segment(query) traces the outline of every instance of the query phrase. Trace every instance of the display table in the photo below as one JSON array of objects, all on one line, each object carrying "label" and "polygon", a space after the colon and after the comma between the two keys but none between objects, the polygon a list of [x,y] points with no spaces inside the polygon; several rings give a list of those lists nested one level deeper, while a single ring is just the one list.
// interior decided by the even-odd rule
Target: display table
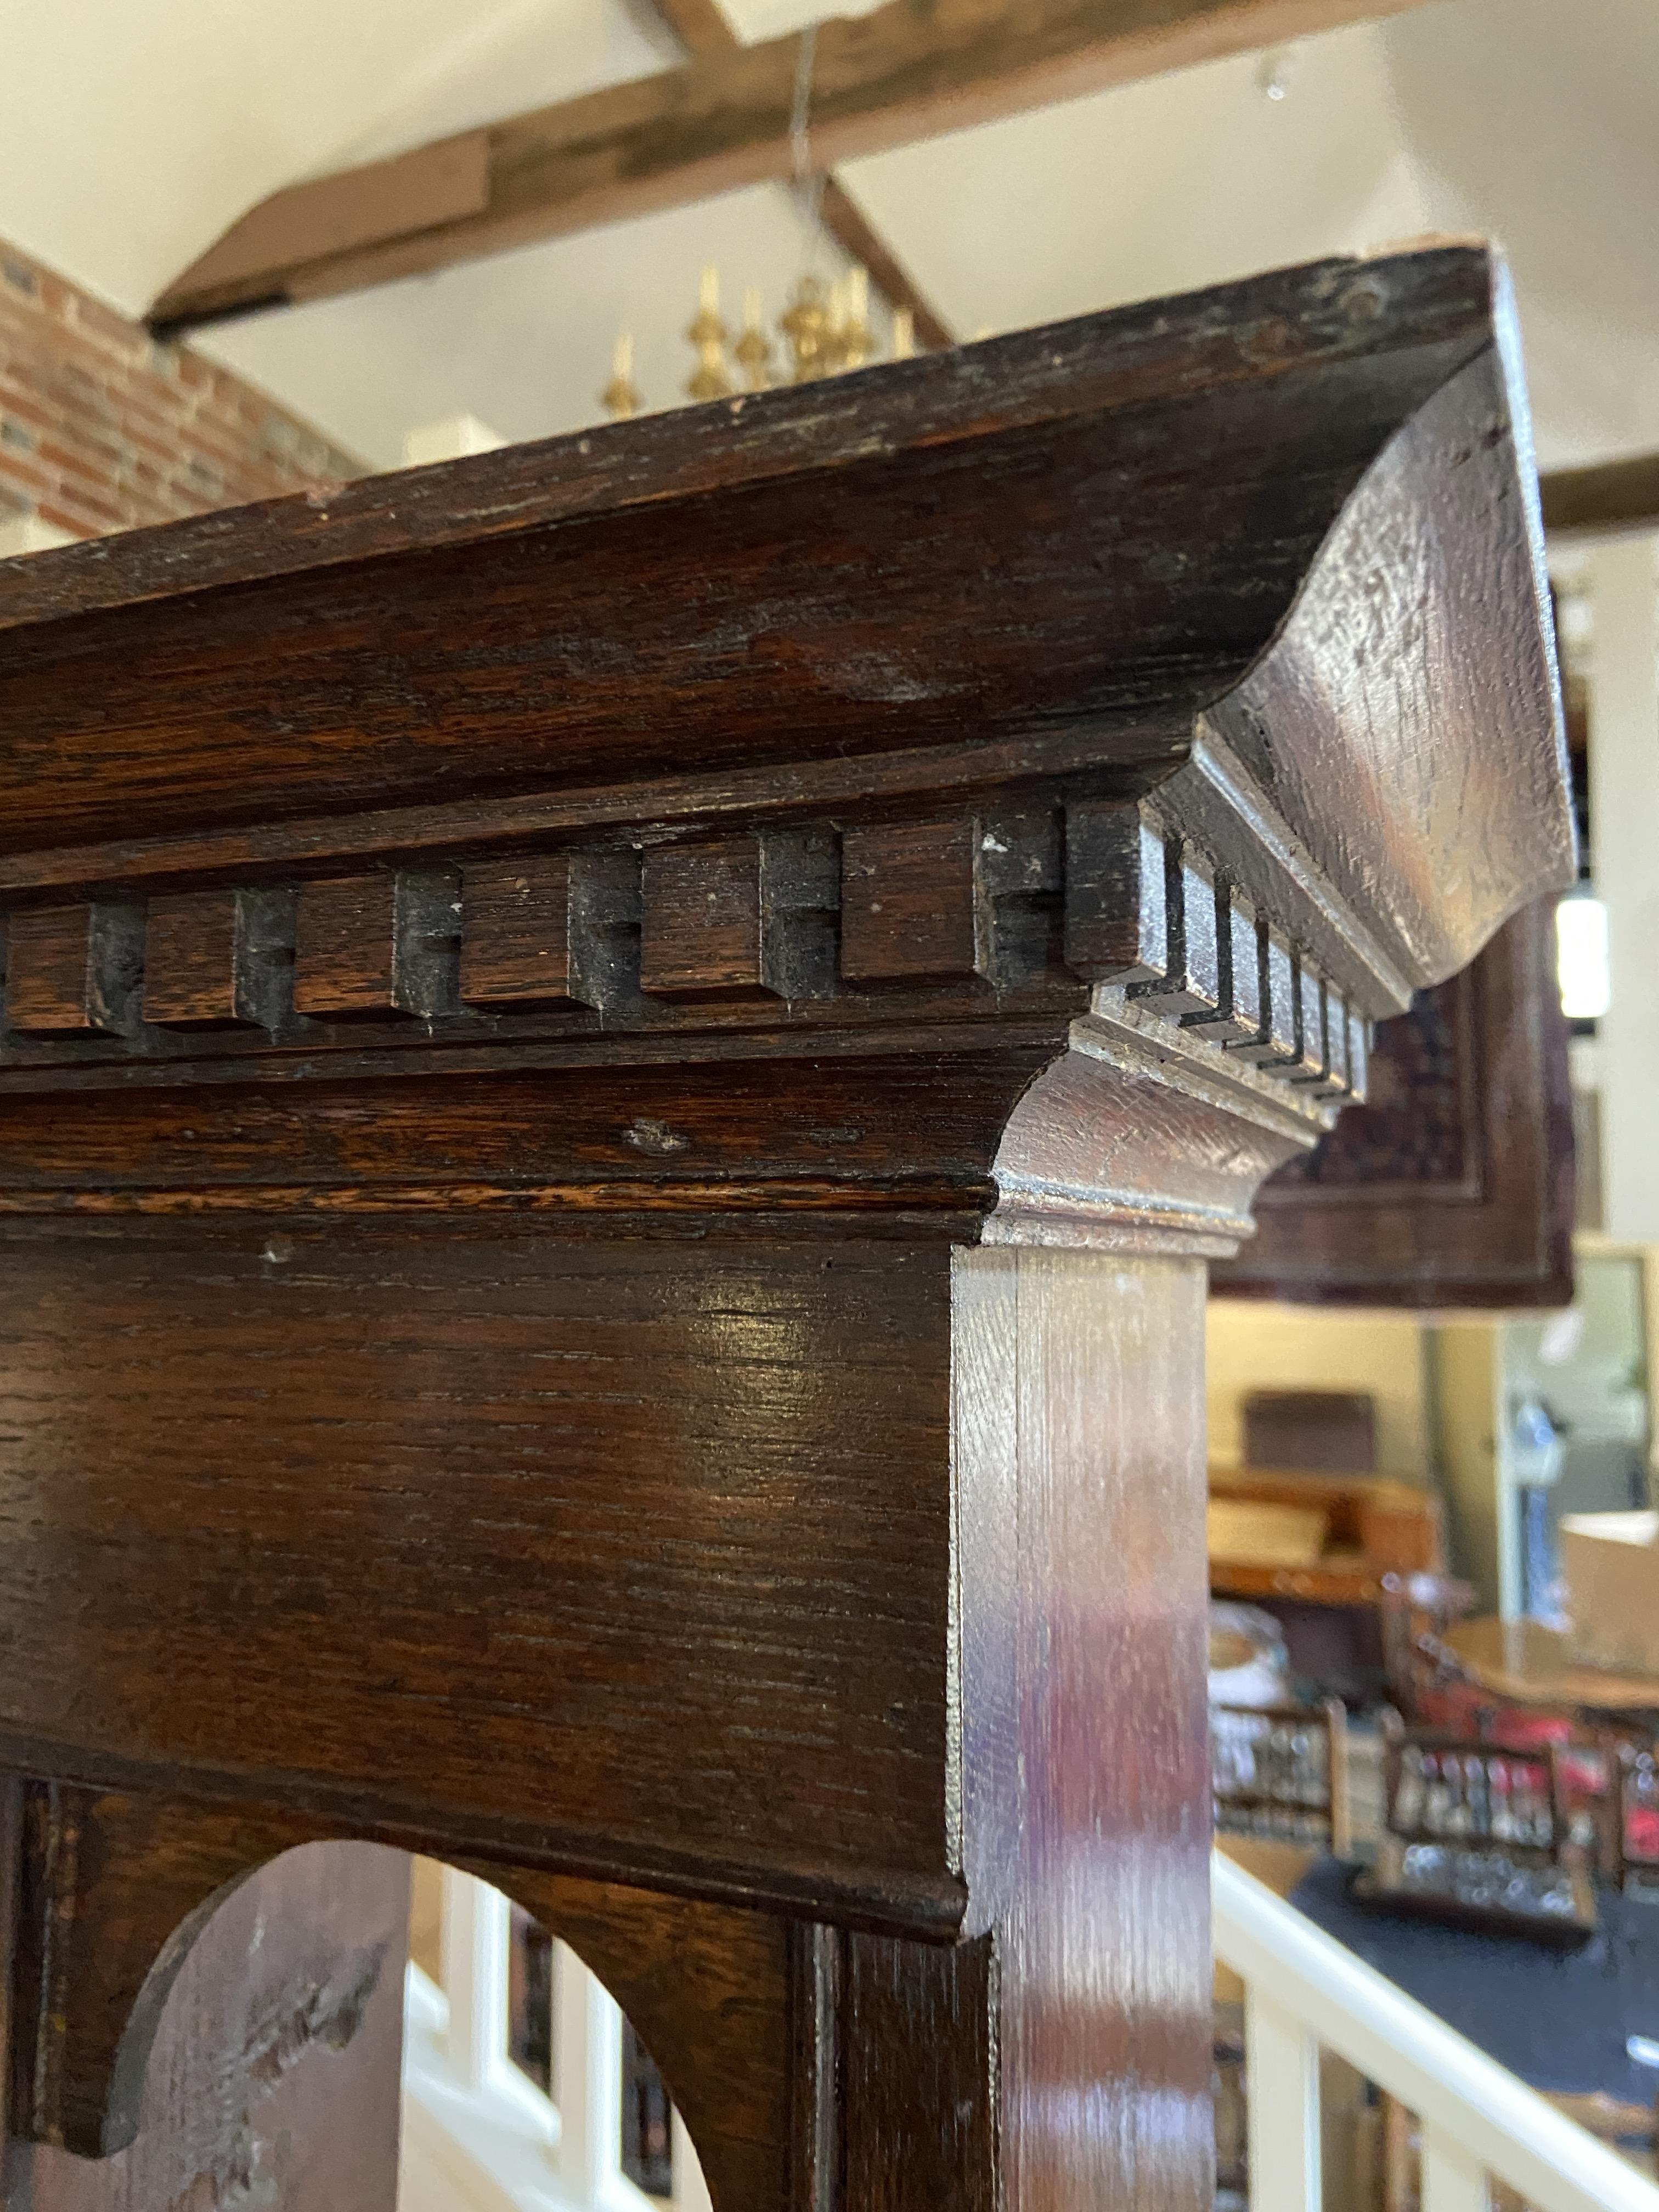
[{"label": "display table", "polygon": [[1439,1640],[1468,1679],[1498,1698],[1519,1704],[1598,1716],[1651,1714],[1659,1717],[1659,1678],[1621,1674],[1580,1665],[1571,1658],[1570,1637],[1528,1619],[1504,1621],[1494,1616],[1482,1616],[1454,1623]]}]

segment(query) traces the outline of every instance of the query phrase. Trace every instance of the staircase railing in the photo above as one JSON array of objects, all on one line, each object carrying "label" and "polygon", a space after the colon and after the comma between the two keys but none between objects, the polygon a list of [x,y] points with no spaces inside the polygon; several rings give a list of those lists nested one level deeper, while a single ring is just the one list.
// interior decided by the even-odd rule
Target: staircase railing
[{"label": "staircase railing", "polygon": [[1486,2212],[1493,2176],[1541,2212],[1659,2212],[1659,2188],[1620,2155],[1219,1853],[1212,1861],[1215,1954],[1245,1984],[1245,2050],[1251,2212],[1322,2212],[1319,2051],[1328,2047],[1419,2117],[1422,2132],[1422,2212]]},{"label": "staircase railing", "polygon": [[405,1972],[403,2142],[398,2212],[709,2212],[709,2200],[695,2152],[678,2112],[672,2113],[672,2196],[655,2199],[635,2186],[621,2165],[622,2015],[610,1992],[567,1945],[554,1945],[551,2094],[543,2094],[509,2056],[509,1902],[498,1890],[452,1868],[443,1875],[441,1979],[436,1983],[411,1961]]}]

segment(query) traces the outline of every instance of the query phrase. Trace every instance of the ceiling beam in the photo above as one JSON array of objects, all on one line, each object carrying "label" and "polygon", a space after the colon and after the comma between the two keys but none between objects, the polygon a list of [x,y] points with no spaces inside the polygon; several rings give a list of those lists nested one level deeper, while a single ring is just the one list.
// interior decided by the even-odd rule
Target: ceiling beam
[{"label": "ceiling beam", "polygon": [[[877,291],[894,308],[908,308],[918,339],[925,349],[939,350],[955,343],[954,333],[911,276],[884,235],[877,230],[834,173],[823,177],[818,213],[823,228],[855,263],[865,266]],[[718,0],[653,0],[654,9],[690,52],[731,52],[742,44]]]},{"label": "ceiling beam", "polygon": [[1540,479],[1545,526],[1550,535],[1586,534],[1659,528],[1659,454],[1650,454],[1623,460],[1547,474]]},{"label": "ceiling beam", "polygon": [[[686,65],[435,142],[397,158],[294,185],[253,208],[155,301],[150,327],[172,334],[261,307],[327,297],[792,174],[790,125],[803,33],[762,43],[697,52]],[[842,162],[1120,83],[1414,7],[1421,0],[889,0],[868,16],[830,19],[817,26],[811,114],[812,158],[827,171]]]}]

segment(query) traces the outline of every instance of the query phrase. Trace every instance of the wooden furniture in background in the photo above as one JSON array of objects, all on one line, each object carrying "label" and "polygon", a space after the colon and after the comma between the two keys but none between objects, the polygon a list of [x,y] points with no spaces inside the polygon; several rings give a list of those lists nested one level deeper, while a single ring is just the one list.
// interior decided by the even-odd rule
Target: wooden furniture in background
[{"label": "wooden furniture in background", "polygon": [[[132,2138],[155,2028],[192,1939],[282,1852],[330,1838],[411,1847],[484,1875],[592,1965],[659,2063],[720,2212],[1071,2211],[1154,2191],[1164,2212],[1201,2212],[1212,2187],[1202,1356],[1206,1267],[1246,1234],[1255,1187],[1363,1086],[1367,1025],[1467,963],[1516,904],[1566,882],[1572,864],[1538,539],[1510,424],[1519,405],[1504,281],[1481,251],[1459,246],[1284,273],[956,353],[40,557],[6,574],[0,601],[0,896],[10,944],[1,1043],[0,1760],[17,1778],[10,2135],[110,2160]],[[334,1988],[364,1939],[325,1917],[274,1936],[299,1986]],[[294,2044],[351,2039],[338,2012],[302,2009]]]},{"label": "wooden furniture in background", "polygon": [[1479,1933],[1524,1935],[1560,1948],[1582,1943],[1595,1930],[1597,1906],[1589,1873],[1595,1856],[1576,1844],[1561,1745],[1551,1740],[1524,1750],[1496,1745],[1489,1740],[1404,1727],[1395,1714],[1385,1715],[1382,1782],[1383,1826],[1374,1862],[1355,1879],[1352,1893],[1357,1905]]},{"label": "wooden furniture in background", "polygon": [[[1558,1746],[1546,1742],[1528,1752],[1496,1746],[1489,1739],[1456,1736],[1444,1732],[1406,1727],[1395,1717],[1385,1717],[1383,1789],[1384,1820],[1390,1832],[1406,1841],[1507,1841],[1559,1863],[1571,1839],[1567,1801]],[[1505,1789],[1518,1781],[1525,1793],[1525,1809],[1498,1810]],[[1460,1818],[1434,1818],[1434,1796],[1437,1787],[1457,1807]],[[1524,1769],[1521,1777],[1499,1775],[1495,1796],[1492,1766]],[[1506,1818],[1522,1823],[1513,1837],[1502,1832]],[[1453,1778],[1437,1784],[1435,1773]],[[1431,1778],[1423,1779],[1426,1762]]]},{"label": "wooden furniture in background", "polygon": [[1616,1714],[1650,1714],[1659,1718],[1659,1678],[1620,1674],[1581,1665],[1571,1658],[1570,1637],[1529,1619],[1504,1621],[1490,1615],[1455,1622],[1443,1638],[1448,1653],[1470,1681],[1498,1699],[1588,1717]]},{"label": "wooden furniture in background", "polygon": [[1208,1480],[1211,1500],[1218,1505],[1286,1509],[1319,1519],[1321,1535],[1313,1558],[1289,1566],[1243,1555],[1211,1555],[1211,1585],[1217,1594],[1264,1601],[1289,1596],[1326,1604],[1382,1607],[1393,1597],[1402,1577],[1442,1574],[1444,1566],[1442,1517],[1437,1500],[1427,1492],[1391,1479],[1334,1476],[1211,1467]]},{"label": "wooden furniture in background", "polygon": [[1466,971],[1416,999],[1410,1011],[1377,1030],[1367,1101],[1346,1112],[1312,1154],[1289,1164],[1265,1185],[1258,1200],[1256,1238],[1212,1272],[1217,1292],[1340,1305],[1507,1309],[1571,1303],[1575,1191],[1571,1094],[1556,969],[1553,898],[1515,917]]},{"label": "wooden furniture in background", "polygon": [[[1387,1695],[1410,1703],[1409,1684],[1419,1664],[1416,1646],[1468,1600],[1462,1587],[1444,1573],[1443,1522],[1438,1501],[1427,1492],[1391,1479],[1339,1477],[1211,1467],[1209,1584],[1214,1595],[1249,1600],[1267,1607],[1281,1624],[1295,1673],[1352,1698]],[[1304,1556],[1290,1557],[1273,1546],[1300,1530],[1308,1536]]]},{"label": "wooden furniture in background", "polygon": [[1303,1389],[1255,1389],[1245,1395],[1241,1407],[1244,1466],[1248,1468],[1289,1470],[1341,1476],[1371,1475],[1376,1472],[1376,1423],[1374,1401],[1370,1393]]},{"label": "wooden furniture in background", "polygon": [[1322,1846],[1341,1859],[1351,1856],[1352,1841],[1346,1709],[1340,1699],[1328,1698],[1311,1706],[1291,1705],[1253,1709],[1212,1704],[1209,1707],[1215,1816],[1217,1830],[1237,1836],[1259,1836]]},{"label": "wooden furniture in background", "polygon": [[1621,1892],[1635,1884],[1650,1893],[1659,1881],[1659,1743],[1651,1734],[1622,1737],[1611,1729],[1601,1731],[1607,1799],[1601,1828],[1604,1871],[1608,1881]]}]

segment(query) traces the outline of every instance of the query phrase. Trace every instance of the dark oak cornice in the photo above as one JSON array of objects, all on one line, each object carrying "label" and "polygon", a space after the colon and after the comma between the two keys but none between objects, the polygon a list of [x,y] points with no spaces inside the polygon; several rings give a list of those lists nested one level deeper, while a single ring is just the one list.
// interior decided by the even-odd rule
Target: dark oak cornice
[{"label": "dark oak cornice", "polygon": [[37,557],[0,573],[0,896],[11,908],[0,1090],[419,1074],[906,1048],[953,1028],[977,1046],[1064,1043],[1102,989],[1161,1019],[1183,1054],[1315,1128],[1362,1085],[1365,1026],[1462,963],[1522,896],[1567,880],[1571,851],[1528,452],[1505,281],[1482,249],[1450,245],[1367,262],[1329,262],[842,380],[479,458]]}]

